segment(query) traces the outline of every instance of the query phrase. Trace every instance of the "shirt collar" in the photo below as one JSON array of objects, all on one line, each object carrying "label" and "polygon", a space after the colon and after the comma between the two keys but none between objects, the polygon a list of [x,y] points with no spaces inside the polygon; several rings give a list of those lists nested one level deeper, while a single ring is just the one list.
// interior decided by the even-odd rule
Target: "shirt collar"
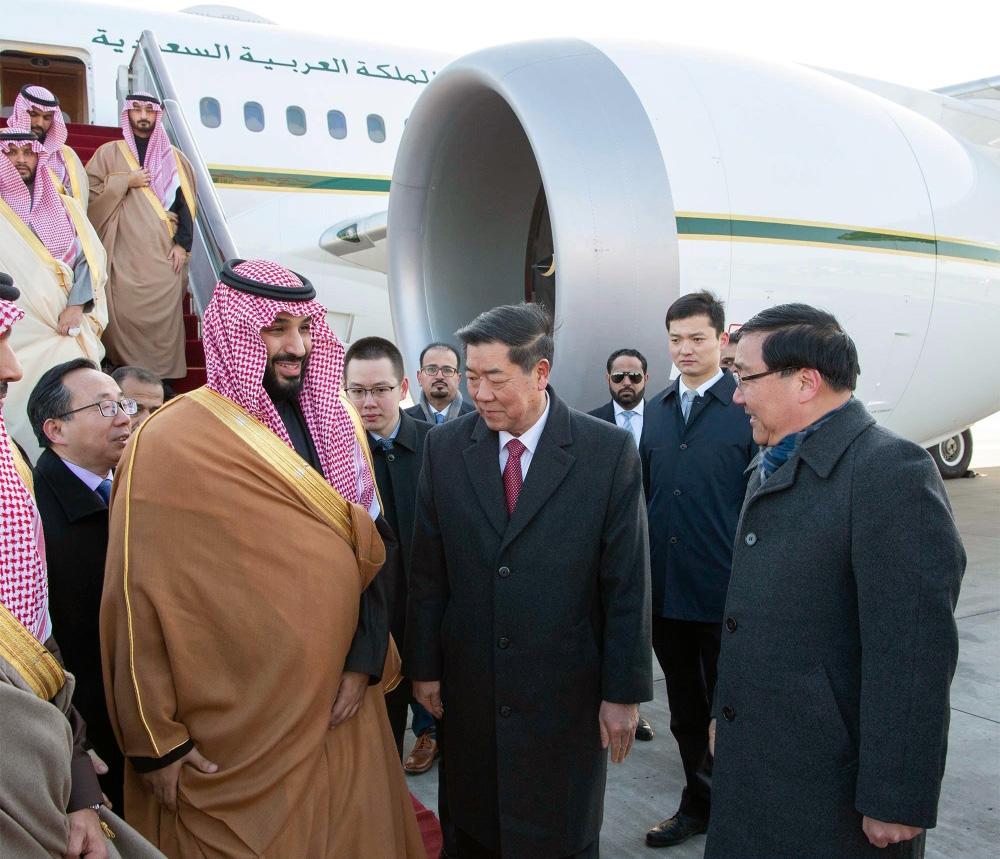
[{"label": "shirt collar", "polygon": [[397,419],[395,426],[391,432],[386,436],[381,436],[376,433],[369,431],[369,435],[375,440],[379,440],[383,438],[395,439],[399,431],[401,423],[401,419]]},{"label": "shirt collar", "polygon": [[685,391],[693,390],[697,397],[703,397],[710,388],[712,387],[723,377],[724,373],[720,368],[713,377],[701,385],[696,389],[689,389],[682,376],[678,376],[678,394],[683,397]]},{"label": "shirt collar", "polygon": [[95,491],[105,479],[112,479],[112,472],[109,470],[106,475],[102,476],[96,474],[66,459],[61,459],[67,468],[83,482],[91,491]]},{"label": "shirt collar", "polygon": [[542,414],[535,424],[519,436],[514,436],[506,431],[499,431],[499,445],[502,450],[510,440],[514,438],[518,439],[532,455],[536,449],[541,435],[544,429],[550,410],[551,402],[546,391],[546,405]]},{"label": "shirt collar", "polygon": [[[631,411],[637,415],[642,416],[644,412],[644,399],[641,399],[637,404],[632,407]],[[612,400],[615,418],[616,417],[627,410],[616,401]]]}]

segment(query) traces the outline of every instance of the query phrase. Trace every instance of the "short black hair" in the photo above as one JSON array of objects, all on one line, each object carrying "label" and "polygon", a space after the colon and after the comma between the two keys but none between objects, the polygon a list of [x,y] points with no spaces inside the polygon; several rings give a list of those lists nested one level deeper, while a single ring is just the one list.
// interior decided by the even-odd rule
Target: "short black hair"
[{"label": "short black hair", "polygon": [[389,359],[398,382],[401,382],[405,374],[403,358],[397,346],[387,339],[375,336],[370,336],[355,341],[348,350],[344,359],[345,377],[348,365],[353,360],[377,360],[385,358]]},{"label": "short black hair", "polygon": [[742,336],[759,333],[767,334],[762,343],[762,357],[768,369],[814,369],[820,373],[833,390],[855,390],[860,368],[857,349],[854,342],[831,313],[802,303],[788,303],[765,309],[746,322],[740,330]]},{"label": "short black hair", "polygon": [[111,374],[112,378],[120,385],[125,380],[132,378],[143,384],[162,386],[162,381],[156,374],[142,367],[136,366],[125,366],[116,368]]},{"label": "short black hair", "polygon": [[43,425],[47,420],[61,417],[70,409],[71,393],[64,383],[64,379],[69,373],[82,369],[99,370],[98,366],[93,361],[83,358],[77,358],[52,367],[41,376],[28,398],[27,411],[30,424],[40,447],[45,448],[50,447],[50,442],[43,430]]},{"label": "short black hair", "polygon": [[500,343],[508,346],[509,360],[528,374],[542,358],[552,364],[554,352],[554,335],[552,318],[545,306],[535,303],[523,302],[519,304],[498,306],[483,313],[455,333],[467,351],[469,345]]},{"label": "short black hair", "polygon": [[742,328],[739,328],[729,333],[728,340],[729,345],[737,345],[742,335]]},{"label": "short black hair", "polygon": [[610,375],[614,361],[619,357],[626,356],[637,358],[640,362],[642,367],[643,373],[647,373],[647,360],[643,354],[637,350],[632,348],[623,348],[617,350],[611,354],[607,360],[607,371]]},{"label": "short black hair", "polygon": [[421,352],[419,358],[419,364],[422,368],[424,364],[424,359],[428,351],[435,349],[447,349],[455,355],[455,359],[459,370],[461,367],[461,358],[456,347],[448,343],[437,341],[425,346]]},{"label": "short black hair", "polygon": [[712,292],[702,291],[683,295],[671,304],[666,315],[665,324],[668,331],[672,321],[690,318],[701,315],[707,316],[718,336],[722,334],[725,326],[725,306]]}]

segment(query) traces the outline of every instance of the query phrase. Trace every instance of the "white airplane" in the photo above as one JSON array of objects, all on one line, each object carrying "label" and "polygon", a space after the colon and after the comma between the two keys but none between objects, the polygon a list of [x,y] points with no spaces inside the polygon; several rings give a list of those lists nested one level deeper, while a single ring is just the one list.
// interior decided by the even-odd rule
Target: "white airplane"
[{"label": "white airplane", "polygon": [[[883,424],[933,449],[945,474],[964,472],[971,452],[970,424],[1000,409],[993,345],[1000,321],[1000,82],[983,81],[933,94],[839,73],[680,47],[562,40],[492,48],[451,62],[440,54],[288,31],[228,7],[197,7],[180,14],[157,14],[89,4],[40,1],[5,14],[0,60],[3,105],[10,105],[21,83],[38,82],[58,92],[72,121],[117,125],[120,98],[131,84],[127,67],[141,29],[151,31],[240,255],[272,257],[310,274],[342,338],[394,334],[410,364],[428,339],[449,339],[456,327],[490,305],[532,297],[549,302],[560,324],[554,381],[574,405],[591,406],[602,398],[600,367],[607,353],[625,344],[645,351],[660,381],[669,376],[661,321],[666,307],[679,293],[707,287],[726,300],[730,320],[737,324],[768,304],[799,299],[835,311],[860,346],[863,373],[858,395]],[[59,43],[53,44],[51,20],[59,20]]]}]

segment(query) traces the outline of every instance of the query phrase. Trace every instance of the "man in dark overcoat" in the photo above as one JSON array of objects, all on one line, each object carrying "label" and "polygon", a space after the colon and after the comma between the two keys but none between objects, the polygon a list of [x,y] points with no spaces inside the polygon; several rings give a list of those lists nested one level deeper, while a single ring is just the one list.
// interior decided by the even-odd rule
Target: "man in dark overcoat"
[{"label": "man in dark overcoat", "polygon": [[712,808],[706,859],[850,859],[923,856],[925,828],[934,827],[947,747],[950,685],[959,653],[954,613],[966,557],[941,480],[927,452],[878,425],[852,393],[860,370],[854,343],[831,314],[795,303],[764,310],[743,327],[734,365],[736,401],[744,404],[763,452],[751,463],[749,487],[737,531],[713,714],[716,737]]},{"label": "man in dark overcoat", "polygon": [[609,749],[613,762],[624,760],[634,740],[638,703],[652,699],[647,532],[638,453],[629,432],[569,409],[547,384],[553,355],[552,321],[542,307],[528,304],[493,308],[457,333],[464,346],[468,387],[478,412],[447,423],[427,435],[413,542],[404,672],[413,679],[415,695],[435,716],[445,712],[449,746],[462,748],[462,756],[448,760],[449,799],[461,858],[544,859],[597,856]]}]

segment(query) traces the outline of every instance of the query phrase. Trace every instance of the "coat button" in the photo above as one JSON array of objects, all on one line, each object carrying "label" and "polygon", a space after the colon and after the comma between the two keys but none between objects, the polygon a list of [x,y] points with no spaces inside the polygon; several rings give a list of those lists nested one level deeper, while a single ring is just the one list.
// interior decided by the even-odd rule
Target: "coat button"
[{"label": "coat button", "polygon": [[386,454],[386,460],[389,462],[394,462],[395,458],[395,454],[391,453]]},{"label": "coat button", "polygon": [[736,712],[734,708],[730,706],[725,706],[722,710],[722,714],[726,721],[733,722],[736,716]]},{"label": "coat button", "polygon": [[746,545],[751,546],[755,545],[758,538],[754,532],[748,532],[745,537],[745,541]]},{"label": "coat button", "polygon": [[728,617],[725,622],[726,628],[730,633],[734,633],[738,626],[736,619],[732,617]]},{"label": "coat button", "polygon": [[503,566],[498,569],[498,575],[502,578],[510,577],[511,572],[508,566]]},{"label": "coat button", "polygon": [[510,643],[510,639],[506,636],[502,636],[498,641],[498,647],[501,649],[507,649]]},{"label": "coat button", "polygon": [[505,718],[510,716],[512,712],[511,706],[503,705],[499,707],[499,715]]},{"label": "coat button", "polygon": [[673,496],[679,496],[682,494],[681,490],[677,489],[673,490]]},{"label": "coat button", "polygon": [[688,445],[685,443],[681,443],[680,446],[680,450],[684,450],[688,449]]},{"label": "coat button", "polygon": [[678,538],[676,536],[672,536],[668,539],[671,544],[675,544],[678,542]]}]

